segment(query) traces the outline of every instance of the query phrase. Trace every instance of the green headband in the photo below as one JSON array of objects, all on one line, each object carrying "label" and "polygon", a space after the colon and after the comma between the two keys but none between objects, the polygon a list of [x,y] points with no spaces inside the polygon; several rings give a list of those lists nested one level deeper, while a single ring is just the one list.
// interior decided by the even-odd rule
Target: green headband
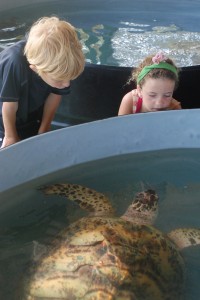
[{"label": "green headband", "polygon": [[139,74],[137,79],[137,83],[138,85],[140,81],[153,69],[166,69],[172,72],[177,76],[178,76],[177,69],[172,65],[168,63],[164,62],[160,62],[159,64],[154,64],[146,66],[145,66]]}]

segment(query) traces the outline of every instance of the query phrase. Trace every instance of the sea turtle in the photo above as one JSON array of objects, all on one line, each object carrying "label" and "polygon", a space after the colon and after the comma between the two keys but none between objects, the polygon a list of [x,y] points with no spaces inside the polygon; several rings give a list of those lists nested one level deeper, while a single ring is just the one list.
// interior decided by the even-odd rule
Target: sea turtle
[{"label": "sea turtle", "polygon": [[27,285],[26,299],[31,300],[72,300],[76,299],[89,300],[113,299],[118,300],[177,300],[182,299],[185,275],[184,262],[179,250],[188,246],[200,244],[200,229],[176,229],[166,235],[151,225],[157,215],[158,197],[154,190],[150,189],[136,194],[134,201],[121,217],[117,217],[109,200],[106,196],[96,191],[79,185],[65,183],[52,185],[42,188],[43,192],[47,195],[54,194],[66,197],[70,200],[78,203],[80,207],[90,212],[89,216],[81,218],[62,231],[51,249],[41,257],[36,265]]}]

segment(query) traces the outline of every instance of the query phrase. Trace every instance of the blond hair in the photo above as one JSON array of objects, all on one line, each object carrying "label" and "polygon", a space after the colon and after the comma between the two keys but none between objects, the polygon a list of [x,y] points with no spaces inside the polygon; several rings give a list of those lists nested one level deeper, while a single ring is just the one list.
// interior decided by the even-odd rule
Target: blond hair
[{"label": "blond hair", "polygon": [[[175,87],[177,87],[179,79],[177,75],[173,72],[169,70],[165,69],[160,69],[154,68],[156,69],[152,69],[140,82],[139,84],[141,88],[145,82],[148,78],[155,78],[153,79],[162,78],[166,78],[175,81]],[[128,81],[129,84],[132,81],[136,82],[137,85],[138,74],[139,75],[144,67],[148,66],[153,64],[152,58],[155,57],[155,54],[152,55],[147,57],[140,63],[138,67],[133,69],[132,72],[131,76]],[[174,63],[170,58],[166,58],[165,61],[167,63],[175,67],[178,75],[179,71],[175,64]]]},{"label": "blond hair", "polygon": [[85,59],[82,51],[82,47],[74,27],[69,23],[56,17],[43,17],[37,21],[33,24],[28,35],[27,41],[25,46],[24,53],[26,55],[27,59],[30,64],[35,66],[39,75],[46,74],[50,75],[53,79],[58,80],[72,80],[78,77],[82,72],[84,68],[85,63]]}]

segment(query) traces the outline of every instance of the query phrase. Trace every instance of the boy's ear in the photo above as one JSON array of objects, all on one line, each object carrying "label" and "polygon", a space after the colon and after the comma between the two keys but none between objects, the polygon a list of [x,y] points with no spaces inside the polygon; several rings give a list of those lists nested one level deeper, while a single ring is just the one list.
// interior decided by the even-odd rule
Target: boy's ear
[{"label": "boy's ear", "polygon": [[33,71],[37,73],[37,67],[34,65],[29,65],[29,66]]}]

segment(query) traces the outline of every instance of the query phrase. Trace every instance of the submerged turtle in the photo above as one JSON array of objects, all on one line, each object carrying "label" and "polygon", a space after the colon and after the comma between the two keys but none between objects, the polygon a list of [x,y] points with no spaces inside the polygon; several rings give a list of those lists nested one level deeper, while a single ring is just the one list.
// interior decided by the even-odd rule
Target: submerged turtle
[{"label": "submerged turtle", "polygon": [[53,247],[45,254],[41,258],[36,265],[27,285],[26,300],[55,300],[70,299],[95,300],[99,299],[132,300],[175,300],[182,299],[185,275],[184,262],[179,250],[188,246],[200,244],[200,229],[177,229],[166,235],[152,226],[157,213],[157,207],[158,197],[154,190],[148,190],[137,194],[133,202],[121,217],[117,217],[110,202],[104,195],[83,186],[71,184],[55,184],[42,189],[45,194],[54,194],[67,197],[68,199],[78,203],[80,207],[90,212],[89,216],[80,219],[61,232]]}]

